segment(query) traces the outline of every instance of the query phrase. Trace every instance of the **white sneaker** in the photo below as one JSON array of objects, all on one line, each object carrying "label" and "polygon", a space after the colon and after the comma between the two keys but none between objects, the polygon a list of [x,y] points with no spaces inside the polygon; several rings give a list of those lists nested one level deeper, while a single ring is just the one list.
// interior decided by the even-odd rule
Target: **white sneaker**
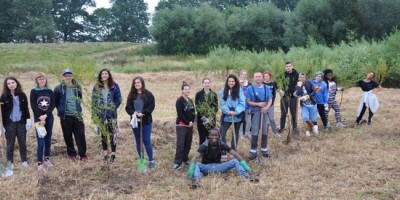
[{"label": "white sneaker", "polygon": [[310,135],[310,131],[308,129],[306,132],[306,136],[309,137]]},{"label": "white sneaker", "polygon": [[314,125],[313,128],[313,133],[316,135],[318,135],[318,125]]},{"label": "white sneaker", "polygon": [[330,122],[327,122],[327,127],[331,127],[330,124]]},{"label": "white sneaker", "polygon": [[336,127],[340,128],[344,128],[346,126],[341,122],[337,122],[336,125]]},{"label": "white sneaker", "polygon": [[47,158],[44,162],[44,165],[49,168],[52,168],[54,166]]},{"label": "white sneaker", "polygon": [[24,163],[23,161],[21,165],[26,168],[30,166],[29,165],[27,161],[24,161]]}]

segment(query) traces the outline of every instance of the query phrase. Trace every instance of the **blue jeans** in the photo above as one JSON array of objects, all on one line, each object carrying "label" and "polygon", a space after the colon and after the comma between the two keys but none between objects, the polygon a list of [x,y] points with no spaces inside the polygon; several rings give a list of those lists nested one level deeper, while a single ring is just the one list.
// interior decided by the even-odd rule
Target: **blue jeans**
[{"label": "blue jeans", "polygon": [[[44,153],[44,157],[47,158],[50,156],[51,142],[52,133],[54,121],[54,117],[53,114],[49,114],[46,119],[45,122],[45,128],[47,133],[45,137],[43,138],[39,138],[37,132],[35,131],[38,144],[37,151],[37,160],[38,162],[42,162],[43,160],[43,151]],[[35,116],[34,119],[35,122],[41,121],[39,119],[39,116]]]},{"label": "blue jeans", "polygon": [[305,105],[301,107],[301,113],[302,119],[304,122],[309,121],[313,122],[317,122],[317,107],[316,105],[310,106],[305,106]]},{"label": "blue jeans", "polygon": [[199,162],[197,162],[193,177],[194,178],[200,179],[201,178],[201,174],[207,175],[213,173],[225,173],[234,168],[236,169],[240,176],[243,176],[247,174],[247,173],[241,165],[237,159],[232,159],[232,160],[225,162],[218,164],[220,163],[203,164]]},{"label": "blue jeans", "polygon": [[[149,161],[152,161],[153,159],[153,151],[151,141],[152,123],[148,124],[143,124],[143,143],[145,147],[148,157]],[[141,155],[140,146],[140,124],[137,125],[139,125],[138,128],[134,128],[133,131],[136,142],[136,147],[138,154],[139,152],[139,156]]]}]

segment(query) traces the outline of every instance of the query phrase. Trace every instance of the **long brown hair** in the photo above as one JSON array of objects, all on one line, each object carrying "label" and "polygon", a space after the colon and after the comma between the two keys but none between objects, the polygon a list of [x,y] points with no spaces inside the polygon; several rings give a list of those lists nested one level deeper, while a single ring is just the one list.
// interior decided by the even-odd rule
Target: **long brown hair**
[{"label": "long brown hair", "polygon": [[2,95],[7,96],[11,96],[11,90],[8,88],[7,83],[8,80],[12,80],[16,82],[17,86],[15,90],[14,95],[17,96],[21,94],[23,94],[22,87],[18,80],[14,77],[8,77],[4,80],[3,87],[3,91]]},{"label": "long brown hair", "polygon": [[97,86],[100,88],[104,88],[104,84],[102,80],[101,74],[103,74],[101,73],[105,71],[107,72],[109,76],[108,81],[108,88],[111,88],[114,83],[114,81],[111,73],[109,69],[103,68],[105,69],[100,70],[100,71],[97,78]]},{"label": "long brown hair", "polygon": [[136,98],[139,93],[137,89],[135,87],[135,82],[136,80],[140,80],[141,84],[142,84],[142,88],[140,90],[142,91],[140,91],[141,93],[140,94],[142,99],[146,99],[147,90],[146,89],[144,79],[140,76],[138,76],[134,78],[132,82],[131,88],[128,96],[128,100],[132,100]]},{"label": "long brown hair", "polygon": [[224,90],[223,98],[226,102],[229,93],[228,93],[230,89],[228,84],[228,80],[231,78],[233,78],[235,81],[236,82],[232,89],[231,94],[232,99],[235,100],[239,98],[240,86],[238,78],[233,74],[230,74],[227,78],[225,83]]}]

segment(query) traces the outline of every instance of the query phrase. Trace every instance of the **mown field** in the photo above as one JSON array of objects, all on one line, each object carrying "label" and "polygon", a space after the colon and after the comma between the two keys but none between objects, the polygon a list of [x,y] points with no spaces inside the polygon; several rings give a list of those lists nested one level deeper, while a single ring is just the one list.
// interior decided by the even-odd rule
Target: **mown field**
[{"label": "mown field", "polygon": [[[176,172],[172,171],[172,164],[175,151],[175,100],[180,94],[180,84],[184,80],[192,85],[192,99],[196,91],[201,90],[201,80],[205,74],[203,70],[183,71],[168,70],[157,72],[125,73],[121,71],[124,67],[106,62],[117,58],[127,50],[133,54],[141,49],[131,44],[120,44],[113,47],[108,46],[103,50],[94,50],[83,56],[77,53],[75,62],[69,58],[53,60],[54,66],[42,64],[35,70],[2,71],[0,81],[9,75],[15,76],[20,80],[27,95],[33,86],[33,79],[36,71],[44,71],[49,74],[50,86],[54,87],[59,81],[62,68],[69,65],[78,73],[76,77],[84,84],[84,110],[89,163],[71,163],[66,157],[64,144],[58,118],[56,117],[53,136],[52,159],[56,167],[42,172],[36,171],[36,139],[31,129],[27,139],[30,167],[26,169],[21,167],[17,145],[15,151],[15,165],[14,176],[0,179],[0,199],[400,199],[400,123],[397,119],[399,111],[400,94],[398,89],[381,89],[377,94],[381,104],[373,119],[372,125],[352,126],[361,94],[360,88],[348,88],[343,92],[342,107],[342,116],[344,123],[349,127],[342,129],[333,128],[332,132],[322,132],[317,136],[305,137],[305,124],[299,123],[302,132],[300,139],[286,144],[284,139],[269,135],[269,149],[271,156],[262,166],[250,161],[250,165],[260,178],[260,183],[246,183],[233,172],[228,174],[208,176],[202,180],[200,189],[194,190],[189,189],[189,181],[186,177],[187,168]],[[117,163],[108,166],[102,162],[100,140],[94,133],[90,119],[89,106],[90,92],[94,82],[94,78],[99,69],[108,66],[113,73],[115,80],[120,84],[124,99],[120,110],[119,121],[120,135],[117,150]],[[134,138],[128,124],[129,118],[124,109],[126,99],[133,77],[143,75],[148,89],[152,91],[156,99],[156,108],[153,114],[154,126],[152,139],[155,153],[156,169],[142,173],[138,172],[136,164],[137,155]],[[147,66],[147,62],[161,62],[176,66],[189,66],[195,63],[204,63],[205,57],[193,57],[127,56],[126,69],[142,62],[136,66]],[[212,79],[213,89],[219,91],[224,82],[223,73],[213,72],[207,75]],[[250,144],[247,139],[239,140],[239,153],[247,159]],[[75,45],[70,51],[83,51],[91,45],[67,44]],[[198,148],[198,136],[195,130],[192,148],[192,153]],[[275,119],[279,123],[279,104],[276,100]],[[17,60],[6,65],[15,67],[20,62]],[[330,121],[334,125],[334,116],[331,112]],[[1,59],[8,53],[3,51]]]}]

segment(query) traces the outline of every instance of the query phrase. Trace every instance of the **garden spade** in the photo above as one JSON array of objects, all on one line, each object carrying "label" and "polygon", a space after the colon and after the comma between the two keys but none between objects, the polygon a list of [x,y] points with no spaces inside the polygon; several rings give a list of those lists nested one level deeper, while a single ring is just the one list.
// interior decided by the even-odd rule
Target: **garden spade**
[{"label": "garden spade", "polygon": [[237,140],[236,135],[236,134],[234,122],[234,117],[232,114],[231,118],[232,122],[233,137],[234,144],[233,149],[234,147],[235,151],[238,151],[237,147],[236,138]]},{"label": "garden spade", "polygon": [[139,159],[137,160],[137,164],[139,172],[145,172],[146,170],[146,166],[147,162],[145,158],[144,157],[143,139],[143,127],[142,122],[143,124],[142,118],[141,116],[140,123],[140,148]]},{"label": "garden spade", "polygon": [[258,145],[259,153],[257,157],[257,161],[256,162],[261,165],[263,162],[263,158],[261,146],[262,140],[262,135],[263,117],[264,113],[260,112],[260,121],[259,126],[258,141]]}]

